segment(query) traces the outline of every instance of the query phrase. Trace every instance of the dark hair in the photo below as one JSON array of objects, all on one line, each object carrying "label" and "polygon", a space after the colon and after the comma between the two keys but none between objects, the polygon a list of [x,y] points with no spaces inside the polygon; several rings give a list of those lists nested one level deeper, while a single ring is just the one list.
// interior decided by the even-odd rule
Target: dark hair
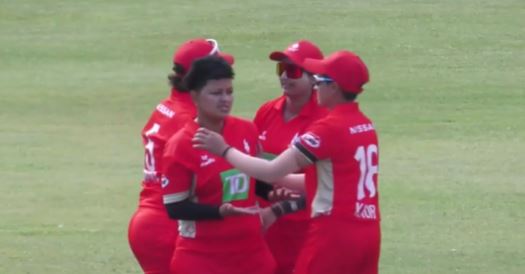
[{"label": "dark hair", "polygon": [[170,84],[170,86],[180,92],[188,92],[188,90],[185,86],[183,82],[183,78],[185,73],[186,72],[184,68],[181,64],[175,63],[172,69],[174,73],[170,73],[168,76],[168,80]]},{"label": "dark hair", "polygon": [[191,67],[189,71],[185,77],[183,82],[185,87],[189,90],[200,91],[206,84],[208,80],[233,79],[234,77],[234,73],[232,68],[223,58],[216,56],[207,56],[197,60],[193,62]]},{"label": "dark hair", "polygon": [[351,102],[355,100],[357,98],[358,94],[349,92],[346,92],[342,91],[343,96],[346,101]]}]

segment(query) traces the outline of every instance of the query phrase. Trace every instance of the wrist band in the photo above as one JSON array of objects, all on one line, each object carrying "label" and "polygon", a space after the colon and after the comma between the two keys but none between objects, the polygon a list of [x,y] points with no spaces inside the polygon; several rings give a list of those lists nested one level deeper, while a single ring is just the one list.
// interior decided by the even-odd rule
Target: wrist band
[{"label": "wrist band", "polygon": [[233,146],[229,146],[222,152],[221,157],[224,158],[225,158],[227,153],[232,147]]},{"label": "wrist band", "polygon": [[304,196],[303,197],[295,199],[281,201],[274,204],[272,204],[271,209],[274,214],[278,217],[288,214],[296,212],[305,208],[306,206],[306,200]]}]

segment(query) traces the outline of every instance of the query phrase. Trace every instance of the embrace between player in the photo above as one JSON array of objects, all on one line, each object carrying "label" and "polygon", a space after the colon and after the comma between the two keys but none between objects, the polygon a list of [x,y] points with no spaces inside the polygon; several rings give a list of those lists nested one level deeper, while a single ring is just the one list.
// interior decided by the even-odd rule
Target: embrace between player
[{"label": "embrace between player", "polygon": [[[339,51],[324,59],[319,49],[310,42],[303,40],[293,44],[284,51],[271,53],[270,58],[277,61],[278,75],[284,91],[283,96],[265,103],[258,111],[253,123],[229,115],[233,98],[233,71],[224,57],[206,57],[194,62],[183,80],[198,110],[178,126],[179,131],[163,139],[164,143],[161,172],[164,177],[157,183],[163,186],[163,201],[170,217],[179,220],[179,234],[175,250],[171,250],[171,272],[148,272],[142,264],[145,273],[262,273],[361,273],[377,273],[380,244],[380,234],[377,184],[378,154],[377,136],[370,120],[360,111],[355,99],[368,79],[368,69],[358,56],[348,51]],[[259,229],[260,219],[252,214],[257,203],[255,193],[267,199],[272,184],[306,193],[306,214],[279,219],[268,231],[265,242]],[[284,201],[262,212],[263,220],[296,210],[301,203]],[[271,161],[256,157],[264,154],[279,155]]]}]

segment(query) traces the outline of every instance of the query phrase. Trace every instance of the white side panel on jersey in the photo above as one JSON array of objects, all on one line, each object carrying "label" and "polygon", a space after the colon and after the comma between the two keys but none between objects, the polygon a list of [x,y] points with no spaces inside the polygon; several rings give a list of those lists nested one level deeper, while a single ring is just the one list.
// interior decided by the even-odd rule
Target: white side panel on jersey
[{"label": "white side panel on jersey", "polygon": [[[179,235],[186,238],[195,238],[196,236],[196,225],[195,221],[189,220],[178,220],[178,227]],[[196,181],[196,177],[197,176],[193,175],[192,181],[190,189],[190,197],[191,201],[197,203],[198,201],[197,197],[195,195]]]},{"label": "white side panel on jersey", "polygon": [[188,191],[183,191],[185,192],[181,192],[172,194],[163,195],[163,202],[164,204],[168,204],[173,203],[180,202],[188,198],[189,198],[190,192]]},{"label": "white side panel on jersey", "polygon": [[179,235],[186,238],[195,238],[196,236],[196,228],[195,221],[185,220],[180,220],[179,219],[178,224]]},{"label": "white side panel on jersey", "polygon": [[315,163],[317,171],[317,188],[312,204],[312,217],[316,217],[322,215],[330,215],[333,207],[334,195],[334,189],[333,166],[331,160],[322,160]]}]

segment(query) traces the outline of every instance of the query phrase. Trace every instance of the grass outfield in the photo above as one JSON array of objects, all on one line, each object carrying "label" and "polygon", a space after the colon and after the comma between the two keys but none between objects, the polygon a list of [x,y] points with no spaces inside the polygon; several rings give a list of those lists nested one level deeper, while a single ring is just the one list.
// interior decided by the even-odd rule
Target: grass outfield
[{"label": "grass outfield", "polygon": [[401,0],[339,1],[260,0],[256,1],[130,1],[0,0],[0,269],[0,273],[141,273],[127,245],[127,223],[136,206],[141,176],[142,153],[139,133],[154,105],[168,93],[166,78],[174,47],[184,40],[197,36],[214,37],[220,41],[223,49],[236,55],[235,105],[234,114],[250,118],[262,102],[280,93],[272,62],[266,58],[271,50],[282,49],[295,39],[308,38],[318,43],[325,53],[342,48],[352,49],[363,57],[371,72],[371,81],[360,100],[363,109],[375,122],[380,134],[381,155],[380,188],[383,219],[381,273],[525,273],[525,166],[522,161],[525,150],[525,3],[521,0],[480,1],[468,0],[419,1]]}]

